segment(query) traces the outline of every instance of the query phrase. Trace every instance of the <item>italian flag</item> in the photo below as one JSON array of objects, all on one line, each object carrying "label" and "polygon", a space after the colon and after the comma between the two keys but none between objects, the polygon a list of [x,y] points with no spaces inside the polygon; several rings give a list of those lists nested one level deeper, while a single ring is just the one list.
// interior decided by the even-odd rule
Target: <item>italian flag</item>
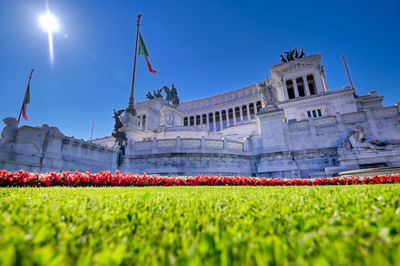
[{"label": "italian flag", "polygon": [[27,110],[28,105],[30,102],[30,84],[31,78],[33,71],[32,69],[31,75],[29,79],[27,87],[24,98],[20,113],[18,119],[18,124],[19,124],[21,116],[22,113],[22,115],[25,120],[28,120],[26,112]]},{"label": "italian flag", "polygon": [[148,53],[142,37],[140,33],[139,34],[139,50],[138,54],[144,56],[148,67],[150,72],[154,74],[158,72],[157,71],[153,69],[148,59],[149,55]]}]

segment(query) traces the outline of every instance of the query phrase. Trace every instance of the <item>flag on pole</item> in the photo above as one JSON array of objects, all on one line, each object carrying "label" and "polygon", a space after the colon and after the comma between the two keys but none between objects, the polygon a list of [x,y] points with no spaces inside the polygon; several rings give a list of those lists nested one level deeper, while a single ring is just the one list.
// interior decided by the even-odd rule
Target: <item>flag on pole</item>
[{"label": "flag on pole", "polygon": [[30,102],[30,84],[32,76],[34,70],[32,69],[28,82],[28,83],[25,94],[23,102],[20,113],[18,119],[18,124],[19,124],[21,116],[21,112],[23,117],[26,120],[28,120],[26,112],[27,112],[27,107]]},{"label": "flag on pole", "polygon": [[158,72],[157,71],[153,69],[148,59],[149,55],[148,53],[142,37],[140,33],[139,34],[139,50],[138,54],[140,55],[144,55],[148,67],[150,72],[154,74]]}]

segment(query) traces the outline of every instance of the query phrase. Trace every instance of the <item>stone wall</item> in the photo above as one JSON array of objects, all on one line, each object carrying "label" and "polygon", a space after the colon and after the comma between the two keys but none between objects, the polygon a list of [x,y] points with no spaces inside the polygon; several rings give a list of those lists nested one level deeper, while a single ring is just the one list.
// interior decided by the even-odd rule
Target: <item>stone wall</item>
[{"label": "stone wall", "polygon": [[44,125],[41,127],[34,127],[24,126],[17,129],[15,118],[12,122],[5,127],[2,133],[2,138],[0,142],[0,169],[6,169],[12,171],[23,169],[29,171],[36,171],[40,172],[53,171],[76,171],[74,170],[97,172],[107,170],[116,170],[116,159],[117,153],[112,149],[86,141],[64,136],[57,128]]}]

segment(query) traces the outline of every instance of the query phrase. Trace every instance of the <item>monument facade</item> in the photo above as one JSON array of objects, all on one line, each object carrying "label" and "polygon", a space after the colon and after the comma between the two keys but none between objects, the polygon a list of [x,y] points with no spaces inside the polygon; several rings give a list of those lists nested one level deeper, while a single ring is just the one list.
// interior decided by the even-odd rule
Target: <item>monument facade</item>
[{"label": "monument facade", "polygon": [[[329,91],[320,54],[305,56],[304,51],[298,52],[294,50],[281,57],[281,63],[270,68],[271,78],[234,91],[206,98],[180,103],[176,88],[172,84],[172,89],[164,88],[167,98],[163,98],[160,90],[147,94],[148,100],[135,104],[136,115],[114,111],[117,123],[112,136],[98,139],[89,142],[66,137],[55,128],[44,126],[40,128],[24,127],[19,128],[7,117],[0,144],[0,168],[15,170],[22,168],[33,171],[60,170],[84,170],[95,171],[119,169],[124,172],[172,175],[214,174],[252,176],[283,177],[307,177],[332,176],[342,171],[382,166],[400,166],[400,103],[394,106],[384,107],[382,103],[383,98],[374,91],[362,96],[357,95],[356,90],[350,87]],[[34,132],[36,137],[31,139],[28,132]]]}]

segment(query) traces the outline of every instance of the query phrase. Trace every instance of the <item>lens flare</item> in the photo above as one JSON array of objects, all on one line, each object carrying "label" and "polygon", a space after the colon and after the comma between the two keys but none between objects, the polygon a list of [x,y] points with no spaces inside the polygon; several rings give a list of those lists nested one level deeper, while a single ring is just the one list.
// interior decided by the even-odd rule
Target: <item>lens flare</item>
[{"label": "lens flare", "polygon": [[54,15],[52,15],[47,6],[46,11],[46,13],[41,15],[39,18],[39,22],[42,29],[46,31],[48,35],[49,49],[50,61],[53,65],[54,60],[53,43],[53,32],[55,32],[59,31],[60,27],[58,20]]}]

